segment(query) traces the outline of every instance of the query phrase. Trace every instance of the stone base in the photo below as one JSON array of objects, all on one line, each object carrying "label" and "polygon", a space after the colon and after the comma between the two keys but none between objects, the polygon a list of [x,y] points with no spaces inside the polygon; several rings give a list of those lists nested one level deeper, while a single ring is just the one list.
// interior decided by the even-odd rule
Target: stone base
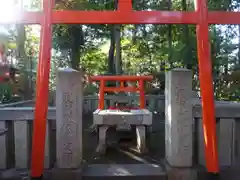
[{"label": "stone base", "polygon": [[18,170],[15,168],[11,169],[9,169],[0,173],[0,179],[3,180],[21,180],[25,178],[26,179],[28,179],[30,177],[30,173],[29,170]]},{"label": "stone base", "polygon": [[[137,145],[137,149],[139,152],[140,153],[147,153],[148,151],[148,149],[146,145],[146,129],[145,125],[137,125],[136,128],[136,135]],[[96,151],[98,154],[103,155],[106,153],[107,145],[107,131],[110,126],[104,125],[98,127],[98,137],[99,137],[98,141],[98,145]]]},{"label": "stone base", "polygon": [[170,168],[167,170],[168,180],[197,180],[198,178],[197,171],[191,168]]},{"label": "stone base", "polygon": [[165,164],[165,167],[167,172],[168,180],[197,180],[198,178],[198,170],[194,168],[187,167],[183,167],[179,168],[170,166],[165,160],[164,162],[161,163]]},{"label": "stone base", "polygon": [[57,168],[55,169],[54,169],[52,173],[52,177],[51,180],[81,180],[82,176],[82,170],[81,168],[77,169],[63,169]]}]

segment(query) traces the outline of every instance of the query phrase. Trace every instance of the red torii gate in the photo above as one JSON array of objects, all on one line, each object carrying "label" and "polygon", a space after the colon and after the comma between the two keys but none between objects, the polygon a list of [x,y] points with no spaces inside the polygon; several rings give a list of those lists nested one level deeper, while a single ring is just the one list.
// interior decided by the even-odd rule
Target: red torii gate
[{"label": "red torii gate", "polygon": [[212,65],[210,57],[210,53],[208,29],[208,24],[240,24],[240,12],[221,12],[215,11],[209,12],[207,8],[207,0],[195,0],[196,7],[195,12],[167,11],[136,11],[132,10],[132,0],[119,0],[117,11],[71,11],[67,10],[59,11],[53,11],[54,4],[53,0],[43,0],[43,12],[22,12],[16,17],[5,17],[5,20],[1,19],[0,24],[18,23],[29,24],[38,24],[42,25],[41,34],[40,53],[39,58],[37,78],[37,84],[36,101],[34,127],[32,145],[31,177],[35,179],[42,178],[44,163],[44,152],[46,128],[46,117],[48,109],[48,90],[51,50],[51,37],[52,39],[51,25],[60,23],[69,24],[197,24],[197,37],[198,55],[200,83],[202,99],[204,135],[205,143],[206,164],[208,171],[214,175],[219,173],[218,156],[216,142],[216,131],[215,112],[213,90]]},{"label": "red torii gate", "polygon": [[[145,107],[145,100],[144,85],[144,81],[151,80],[154,78],[151,76],[91,76],[90,79],[92,81],[100,81],[98,108],[99,109],[104,109],[104,96],[105,92],[139,92],[140,97],[139,102],[140,100],[140,109],[144,109]],[[106,87],[105,84],[106,81],[113,81],[120,82],[120,87]],[[124,87],[124,82],[126,82],[127,81],[131,81],[136,82],[136,80],[139,84],[138,87]]]}]

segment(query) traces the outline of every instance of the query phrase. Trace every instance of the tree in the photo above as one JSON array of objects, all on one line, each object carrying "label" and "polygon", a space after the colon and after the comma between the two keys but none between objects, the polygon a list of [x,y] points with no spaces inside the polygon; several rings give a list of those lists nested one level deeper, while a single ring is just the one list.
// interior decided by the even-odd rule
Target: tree
[{"label": "tree", "polygon": [[[104,74],[109,73],[113,74],[117,73],[134,74],[153,74],[155,79],[151,85],[152,88],[155,88],[154,93],[158,92],[163,93],[164,87],[164,72],[176,67],[184,67],[193,70],[193,85],[195,90],[199,90],[198,70],[196,40],[195,26],[190,25],[109,25],[101,24],[103,25],[54,25],[53,32],[53,47],[54,51],[52,59],[52,65],[51,86],[54,90],[55,77],[54,72],[56,68],[70,66],[76,69],[83,68],[87,74]],[[231,40],[240,36],[239,28],[232,26],[219,26],[211,25],[209,29],[211,40],[211,53],[213,65],[213,71],[215,94],[216,98],[221,99],[227,99],[237,96],[239,93],[236,87],[237,70],[240,65],[240,52],[239,54],[240,41],[234,44]],[[81,0],[69,0],[65,1],[61,0],[56,0],[56,9],[105,10],[114,10],[117,6],[117,1],[113,0],[97,0],[93,1]],[[160,1],[156,0],[147,1],[133,1],[134,10],[180,10],[184,11],[193,10],[194,6],[193,2],[182,0],[175,1],[169,0]],[[234,10],[240,7],[236,0],[219,0],[212,0],[208,2],[210,10]],[[34,38],[25,38],[25,44],[33,44]],[[225,86],[229,88],[224,90]]]}]

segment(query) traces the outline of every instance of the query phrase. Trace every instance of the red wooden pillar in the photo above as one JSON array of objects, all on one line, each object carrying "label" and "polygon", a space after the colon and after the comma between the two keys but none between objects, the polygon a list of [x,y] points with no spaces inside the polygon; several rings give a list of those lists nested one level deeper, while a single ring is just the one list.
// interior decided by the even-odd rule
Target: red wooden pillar
[{"label": "red wooden pillar", "polygon": [[212,173],[213,175],[218,174],[219,170],[218,155],[217,151],[216,134],[216,125],[215,114],[214,95],[213,87],[212,70],[212,65],[210,55],[209,37],[208,26],[208,13],[207,4],[206,0],[197,0],[196,5],[196,10],[198,14],[199,22],[197,26],[197,38],[198,54],[199,72],[200,86],[202,99],[203,129],[204,133],[205,149],[206,165],[209,173]]},{"label": "red wooden pillar", "polygon": [[145,109],[145,100],[144,85],[144,80],[143,79],[139,79],[139,91],[140,95],[139,93],[140,99],[140,107],[141,109]]},{"label": "red wooden pillar", "polygon": [[44,163],[45,140],[46,134],[46,125],[47,121],[46,119],[48,110],[49,78],[50,69],[51,49],[52,32],[51,28],[52,20],[52,10],[53,4],[52,0],[43,0],[43,16],[41,24],[41,35],[40,50],[38,66],[37,79],[36,97],[35,116],[33,126],[32,152],[31,167],[31,179],[41,179],[43,175]]},{"label": "red wooden pillar", "polygon": [[121,11],[132,11],[132,0],[118,0],[118,10]]},{"label": "red wooden pillar", "polygon": [[99,103],[98,109],[103,110],[104,108],[104,104],[105,100],[104,100],[105,86],[105,80],[103,79],[101,79],[100,82],[99,96],[99,100],[98,105]]}]

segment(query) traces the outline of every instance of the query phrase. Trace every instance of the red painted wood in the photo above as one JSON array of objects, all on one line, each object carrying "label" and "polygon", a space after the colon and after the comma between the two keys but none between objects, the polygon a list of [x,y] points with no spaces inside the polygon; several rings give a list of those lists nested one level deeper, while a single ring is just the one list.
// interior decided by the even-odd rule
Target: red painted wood
[{"label": "red painted wood", "polygon": [[40,52],[38,65],[36,93],[36,97],[35,116],[33,124],[33,132],[32,147],[31,170],[31,177],[39,177],[43,175],[44,165],[45,142],[46,136],[46,126],[47,120],[46,120],[48,109],[49,79],[50,67],[51,51],[52,31],[51,26],[52,18],[51,20],[52,14],[52,9],[53,5],[51,0],[44,0],[43,3],[44,13],[44,17],[42,23],[40,48]]},{"label": "red painted wood", "polygon": [[139,81],[139,86],[140,100],[140,107],[141,109],[145,109],[145,98],[144,85],[144,81],[145,80],[141,79]]},{"label": "red painted wood", "polygon": [[118,0],[118,9],[119,11],[123,11],[127,12],[128,11],[132,11],[132,0]]},{"label": "red painted wood", "polygon": [[152,80],[153,78],[153,76],[128,76],[122,75],[124,76],[92,76],[89,78],[93,81],[107,80],[108,81],[137,81],[142,79],[143,80]]},{"label": "red painted wood", "polygon": [[[78,11],[64,10],[62,11],[53,11],[52,16],[52,23],[55,24],[108,24],[198,24],[199,20],[198,16],[196,12],[167,11],[123,11],[125,10],[117,11]],[[210,24],[240,24],[240,12],[229,12],[213,11],[209,11],[207,22]],[[18,16],[14,17],[7,17],[4,19],[0,18],[0,24],[16,24],[20,23],[27,24],[40,24],[43,17],[43,12],[24,12]]]},{"label": "red painted wood", "polygon": [[99,96],[98,109],[103,110],[104,108],[104,95],[105,81],[103,78],[101,81],[100,79],[100,83]]},{"label": "red painted wood", "polygon": [[104,90],[104,92],[136,92],[140,91],[140,89],[135,87],[105,87]]},{"label": "red painted wood", "polygon": [[211,10],[208,14],[208,23],[211,24],[240,24],[240,12],[228,12],[214,11],[216,12],[212,11],[211,13]]},{"label": "red painted wood", "polygon": [[207,4],[206,0],[198,0],[196,10],[199,15],[199,23],[197,26],[197,40],[198,54],[199,72],[200,86],[203,110],[202,111],[204,139],[205,143],[205,149],[206,165],[208,172],[215,173],[219,173],[219,167],[216,136],[216,121],[215,116],[214,93],[213,88],[212,67],[212,63],[210,57],[209,34],[207,18],[208,20],[208,15]]},{"label": "red painted wood", "polygon": [[[145,100],[144,85],[144,81],[147,80],[149,80],[148,81],[153,79],[153,76],[128,76],[124,75],[122,76],[91,76],[90,79],[92,81],[100,81],[99,100],[98,108],[102,110],[103,108],[104,110],[104,92],[139,92],[140,94],[140,108],[143,109],[145,108]],[[138,81],[139,83],[139,87],[123,87],[125,81]],[[105,84],[106,81],[118,81],[121,83],[120,87],[106,87]]]}]

